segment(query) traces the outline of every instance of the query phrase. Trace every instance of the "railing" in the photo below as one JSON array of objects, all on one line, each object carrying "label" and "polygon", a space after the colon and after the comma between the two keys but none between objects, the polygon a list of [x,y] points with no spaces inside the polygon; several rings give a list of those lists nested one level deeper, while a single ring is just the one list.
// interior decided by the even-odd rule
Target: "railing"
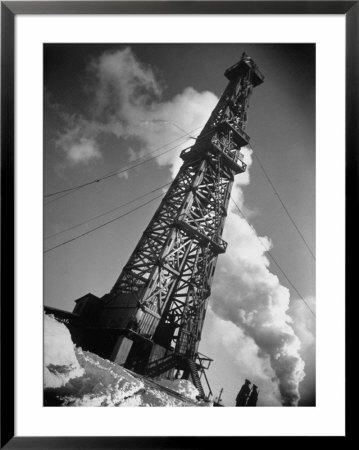
[{"label": "railing", "polygon": [[228,120],[230,121],[227,121],[228,125],[229,125],[242,137],[248,142],[249,142],[250,138],[246,133],[239,125],[236,121],[232,120]]},{"label": "railing", "polygon": [[245,171],[247,166],[243,161],[243,153],[232,152],[228,149],[231,143],[223,143],[215,134],[211,140],[213,147],[216,148],[219,153],[224,157],[227,162],[228,166],[237,173],[241,173]]},{"label": "railing", "polygon": [[217,247],[221,249],[221,252],[225,252],[228,244],[220,236],[213,234],[209,234],[205,228],[201,226],[194,226],[190,223],[185,220],[189,218],[185,214],[181,214],[176,218],[175,224],[182,226],[183,230],[193,234],[199,239],[203,239],[213,244]]},{"label": "railing", "polygon": [[[210,142],[223,154],[231,159],[240,169],[238,172],[245,170],[246,166],[237,155],[237,152],[231,153],[228,149],[229,145],[234,145],[238,147],[238,150],[249,143],[250,138],[242,129],[238,123],[233,120],[221,120],[207,135],[209,136],[205,138],[199,146],[195,144],[191,147],[183,150],[180,155],[181,159],[186,160],[196,155],[199,156],[205,154],[205,150]],[[221,130],[227,133],[230,131],[232,132],[232,139],[225,143],[220,141],[218,134]]]},{"label": "railing", "polygon": [[234,120],[227,119],[220,122],[217,127],[218,129],[222,129],[233,132],[233,139],[236,144],[240,147],[242,147],[248,144],[250,140],[249,136],[247,135],[238,123]]},{"label": "railing", "polygon": [[[199,352],[197,352],[196,355],[196,357],[203,368],[203,369],[207,370],[210,366],[210,364],[214,360],[204,355]],[[204,362],[208,364],[207,366],[204,366]]]},{"label": "railing", "polygon": [[[213,394],[206,374],[206,370],[209,368],[210,364],[213,360],[210,358],[198,352],[196,354],[196,364],[200,366],[200,371],[199,369],[200,375],[200,381],[203,375],[207,385],[208,391],[207,399],[208,398],[209,399]],[[207,362],[208,364],[206,367],[203,362]]]}]

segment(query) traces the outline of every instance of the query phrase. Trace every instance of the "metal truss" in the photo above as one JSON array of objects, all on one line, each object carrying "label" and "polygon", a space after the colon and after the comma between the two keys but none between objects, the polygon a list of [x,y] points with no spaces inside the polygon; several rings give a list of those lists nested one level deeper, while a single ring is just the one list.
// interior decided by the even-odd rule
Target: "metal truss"
[{"label": "metal truss", "polygon": [[111,291],[112,294],[132,294],[137,298],[136,332],[194,361],[197,353],[218,255],[225,252],[227,245],[222,236],[231,191],[235,175],[244,172],[246,168],[240,148],[248,144],[249,138],[244,131],[247,118],[248,100],[254,86],[261,83],[263,78],[252,60],[244,54],[239,63],[227,70],[225,74],[230,81],[204,128],[193,146],[181,153],[183,164]]}]

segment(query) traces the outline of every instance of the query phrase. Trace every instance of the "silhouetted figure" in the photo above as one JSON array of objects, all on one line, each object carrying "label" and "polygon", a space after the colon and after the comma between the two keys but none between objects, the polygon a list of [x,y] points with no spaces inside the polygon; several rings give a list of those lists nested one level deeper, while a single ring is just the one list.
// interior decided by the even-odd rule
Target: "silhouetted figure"
[{"label": "silhouetted figure", "polygon": [[258,388],[257,386],[253,384],[253,387],[248,398],[246,406],[256,406],[258,398]]},{"label": "silhouetted figure", "polygon": [[247,399],[250,393],[250,387],[249,387],[251,383],[250,381],[246,379],[245,382],[245,383],[241,388],[236,398],[236,406],[246,406]]}]

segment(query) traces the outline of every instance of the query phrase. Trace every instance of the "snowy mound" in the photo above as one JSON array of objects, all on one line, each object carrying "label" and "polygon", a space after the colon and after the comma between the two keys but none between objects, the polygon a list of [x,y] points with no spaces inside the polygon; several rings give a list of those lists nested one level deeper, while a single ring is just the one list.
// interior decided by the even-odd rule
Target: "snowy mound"
[{"label": "snowy mound", "polygon": [[89,352],[76,348],[76,354],[79,361],[85,372],[84,376],[75,380],[71,380],[59,393],[63,406],[123,406],[122,403],[131,398],[144,388],[143,383],[121,367],[109,361],[103,359]]},{"label": "snowy mound", "polygon": [[69,332],[65,325],[59,322],[52,316],[44,315],[44,382],[45,388],[54,388],[63,386],[71,379],[84,375],[84,370],[80,365],[76,357],[74,346]]},{"label": "snowy mound", "polygon": [[199,393],[198,389],[188,380],[182,379],[178,379],[176,380],[162,380],[158,381],[158,384],[160,384],[190,399],[195,401]]},{"label": "snowy mound", "polygon": [[[188,380],[162,381],[163,389],[159,384],[133,373],[114,363],[74,346],[69,332],[65,325],[59,322],[52,316],[45,315],[45,356],[44,360],[45,370],[44,392],[45,406],[147,406],[211,406],[196,401],[197,390]],[[173,395],[168,389],[175,391]]]}]

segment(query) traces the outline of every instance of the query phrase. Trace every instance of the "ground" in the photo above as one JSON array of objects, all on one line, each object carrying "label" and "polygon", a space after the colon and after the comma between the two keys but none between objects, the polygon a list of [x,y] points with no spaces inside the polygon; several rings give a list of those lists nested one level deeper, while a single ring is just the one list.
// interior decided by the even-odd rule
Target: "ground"
[{"label": "ground", "polygon": [[211,406],[212,404],[197,400],[198,392],[194,385],[187,380],[159,380],[154,381],[138,375],[110,361],[104,359],[90,352],[84,351],[73,344],[70,333],[64,324],[57,321],[53,316],[45,315],[44,356],[44,406],[184,406]]}]

